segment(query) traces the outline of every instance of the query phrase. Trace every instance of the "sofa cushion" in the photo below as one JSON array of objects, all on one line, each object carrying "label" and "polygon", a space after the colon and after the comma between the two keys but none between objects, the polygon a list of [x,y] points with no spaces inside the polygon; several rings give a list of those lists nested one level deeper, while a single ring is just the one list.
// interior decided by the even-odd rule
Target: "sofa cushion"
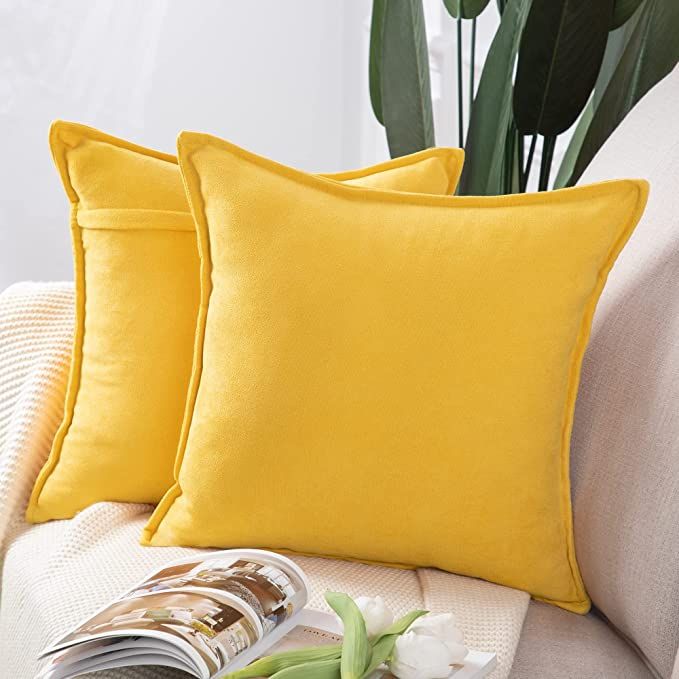
[{"label": "sofa cushion", "polygon": [[548,606],[541,602],[531,601],[509,679],[652,679],[653,675],[633,648],[599,617],[592,613],[586,616],[580,616]]},{"label": "sofa cushion", "polygon": [[670,677],[679,640],[679,367],[679,129],[676,120],[676,103],[679,96],[679,69],[675,70],[643,99],[608,140],[583,177],[583,184],[610,177],[641,176],[650,180],[651,190],[646,212],[611,273],[599,303],[583,368],[572,439],[572,465],[576,551],[588,592],[596,606],[627,636],[634,640],[662,677]]}]

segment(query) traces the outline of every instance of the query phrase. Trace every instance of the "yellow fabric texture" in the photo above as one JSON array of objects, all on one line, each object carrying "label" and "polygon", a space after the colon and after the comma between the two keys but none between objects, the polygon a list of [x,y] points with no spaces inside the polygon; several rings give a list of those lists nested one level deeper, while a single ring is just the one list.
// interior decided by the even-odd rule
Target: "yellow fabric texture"
[{"label": "yellow fabric texture", "polygon": [[[71,218],[77,297],[75,345],[64,416],[48,459],[37,480],[26,515],[33,522],[69,517],[96,501],[157,502],[174,481],[172,473],[191,370],[199,295],[199,264],[195,232],[176,157],[140,147],[85,126],[57,121],[49,133],[52,152],[72,206]],[[462,167],[463,151],[456,149],[433,149],[361,170],[327,176],[333,179],[389,189],[446,193],[454,191]]]},{"label": "yellow fabric texture", "polygon": [[176,469],[176,480],[148,522],[142,538],[143,544],[270,548],[397,565],[435,567],[525,590],[545,600],[581,614],[590,608],[574,554],[568,469],[570,431],[581,363],[594,309],[610,268],[641,216],[647,195],[646,181],[626,180],[539,194],[492,197],[443,197],[354,189],[282,166],[208,135],[183,132],[179,138],[179,159],[198,231],[202,295],[194,365]]}]

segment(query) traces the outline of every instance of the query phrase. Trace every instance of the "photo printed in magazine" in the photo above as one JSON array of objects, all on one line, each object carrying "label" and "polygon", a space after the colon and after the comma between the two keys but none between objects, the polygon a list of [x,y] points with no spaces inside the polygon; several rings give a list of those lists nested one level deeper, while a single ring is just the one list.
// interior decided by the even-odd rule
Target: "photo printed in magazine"
[{"label": "photo printed in magazine", "polygon": [[303,609],[308,599],[308,583],[302,570],[291,560],[281,555],[261,550],[229,550],[190,557],[170,564],[150,575],[119,598],[83,622],[44,651],[40,657],[51,656],[51,661],[41,676],[45,679],[61,679],[85,672],[126,665],[158,664],[183,670],[206,679],[227,668],[237,669],[261,654],[264,649],[275,643],[294,626],[293,618]]}]

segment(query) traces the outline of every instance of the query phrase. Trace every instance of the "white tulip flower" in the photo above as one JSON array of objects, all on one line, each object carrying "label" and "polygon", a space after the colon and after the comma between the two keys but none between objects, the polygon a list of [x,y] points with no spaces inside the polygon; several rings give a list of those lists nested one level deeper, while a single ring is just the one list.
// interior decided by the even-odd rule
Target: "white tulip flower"
[{"label": "white tulip flower", "polygon": [[357,606],[361,612],[365,621],[367,633],[370,638],[374,638],[386,630],[394,621],[394,615],[391,609],[387,606],[382,597],[369,597],[361,596],[354,600]]},{"label": "white tulip flower", "polygon": [[450,676],[452,665],[461,663],[468,653],[462,632],[457,626],[455,618],[451,613],[435,615],[426,615],[416,620],[405,634],[397,639],[392,658],[389,664],[391,672],[400,679],[444,679]]},{"label": "white tulip flower", "polygon": [[413,631],[408,631],[397,639],[392,657],[389,663],[389,670],[400,679],[445,679],[450,676],[452,670],[450,660],[451,654],[445,642],[432,636],[418,634]]},{"label": "white tulip flower", "polygon": [[436,615],[426,615],[416,620],[408,630],[418,635],[433,637],[444,642],[450,653],[450,664],[457,664],[462,662],[469,651],[464,644],[464,635],[457,625],[455,617],[452,613],[445,613]]}]

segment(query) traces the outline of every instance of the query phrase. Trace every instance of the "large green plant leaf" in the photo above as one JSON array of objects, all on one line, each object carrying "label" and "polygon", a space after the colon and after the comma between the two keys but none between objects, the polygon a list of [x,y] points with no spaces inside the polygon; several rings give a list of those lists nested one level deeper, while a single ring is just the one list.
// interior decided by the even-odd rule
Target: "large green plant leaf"
[{"label": "large green plant leaf", "polygon": [[381,87],[382,114],[391,156],[396,157],[412,153],[435,145],[427,41],[422,0],[389,0],[384,7],[384,24],[382,38]]},{"label": "large green plant leaf", "polygon": [[679,2],[663,0],[646,0],[640,11],[635,27],[617,67],[597,107],[582,144],[570,182],[577,181],[601,146],[629,112],[651,87],[668,74],[679,61]]},{"label": "large green plant leaf", "polygon": [[609,33],[605,53],[593,93],[584,110],[572,135],[562,161],[553,188],[562,188],[573,183],[571,179],[575,165],[588,129],[597,108],[633,32],[637,17],[635,16],[623,26]]},{"label": "large green plant leaf", "polygon": [[587,104],[570,139],[569,144],[561,162],[554,184],[554,189],[563,188],[571,184],[571,177],[576,161],[589,126],[593,117],[595,104],[593,96]]},{"label": "large green plant leaf", "polygon": [[636,26],[638,15],[637,15],[616,30],[612,30],[609,34],[603,60],[594,89],[593,96],[594,109],[597,108],[610,81],[618,65]]},{"label": "large green plant leaf", "polygon": [[373,0],[370,37],[369,62],[369,89],[372,107],[375,116],[382,125],[383,123],[381,92],[381,76],[382,44],[384,24],[384,11],[386,0]]},{"label": "large green plant leaf", "polygon": [[[615,0],[614,9],[610,25],[611,31],[625,24],[635,12],[639,6],[644,0]],[[668,0],[671,2],[675,0]]]},{"label": "large green plant leaf", "polygon": [[597,78],[605,50],[614,0],[534,0],[521,38],[513,102],[514,117],[517,127],[522,134],[558,135],[570,127],[581,113],[589,98]]},{"label": "large green plant leaf", "polygon": [[506,134],[505,155],[505,160],[503,164],[503,194],[509,194],[521,192],[520,180],[521,176],[523,159],[523,137],[519,135],[512,120]]},{"label": "large green plant leaf", "polygon": [[484,10],[489,3],[490,0],[442,0],[449,14],[456,18],[460,17],[464,19],[474,19]]},{"label": "large green plant leaf", "polygon": [[503,167],[507,134],[512,117],[512,77],[522,31],[531,5],[531,0],[508,0],[498,29],[488,52],[471,112],[468,135],[465,150],[466,158],[460,184],[460,193],[468,195],[498,195],[504,192]]}]

